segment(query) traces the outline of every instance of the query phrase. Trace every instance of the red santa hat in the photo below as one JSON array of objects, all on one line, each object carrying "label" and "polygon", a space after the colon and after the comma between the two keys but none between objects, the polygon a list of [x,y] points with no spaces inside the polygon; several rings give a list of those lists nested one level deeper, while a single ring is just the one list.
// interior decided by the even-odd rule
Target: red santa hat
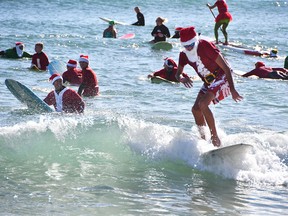
[{"label": "red santa hat", "polygon": [[164,59],[164,65],[165,65],[170,68],[178,67],[177,66],[177,65],[173,59],[167,57],[167,58]]},{"label": "red santa hat", "polygon": [[75,60],[70,59],[67,63],[67,66],[76,68],[77,66],[77,61]]},{"label": "red santa hat", "polygon": [[60,79],[63,80],[62,76],[59,74],[53,74],[49,79],[52,83],[52,85],[55,81]]},{"label": "red santa hat", "polygon": [[21,46],[23,46],[25,45],[21,42],[15,42],[15,46],[19,46],[17,47]]},{"label": "red santa hat", "polygon": [[182,46],[186,46],[192,44],[194,42],[198,41],[198,35],[197,35],[194,27],[189,27],[185,28],[182,28],[180,32],[180,39]]},{"label": "red santa hat", "polygon": [[89,64],[89,59],[88,55],[80,55],[79,62],[85,62]]},{"label": "red santa hat", "polygon": [[183,28],[184,27],[176,27],[175,30],[176,31],[180,32]]},{"label": "red santa hat", "polygon": [[256,68],[260,68],[259,67],[265,66],[264,62],[256,62],[255,65]]}]

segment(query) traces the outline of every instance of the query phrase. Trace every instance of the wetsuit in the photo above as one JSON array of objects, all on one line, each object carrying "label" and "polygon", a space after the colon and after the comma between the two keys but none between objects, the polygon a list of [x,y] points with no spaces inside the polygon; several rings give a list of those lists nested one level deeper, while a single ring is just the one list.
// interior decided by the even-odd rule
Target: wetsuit
[{"label": "wetsuit", "polygon": [[[170,37],[170,33],[168,28],[164,25],[163,24],[159,26],[158,25],[154,27],[153,31],[151,33],[152,36],[154,36],[154,41],[155,43],[161,41],[166,41],[166,37],[168,38]],[[158,33],[162,33],[164,35],[163,37],[155,36],[153,35]]]},{"label": "wetsuit", "polygon": [[137,20],[139,20],[131,25],[141,26],[145,26],[145,20],[144,15],[140,12],[138,12],[137,15]]}]

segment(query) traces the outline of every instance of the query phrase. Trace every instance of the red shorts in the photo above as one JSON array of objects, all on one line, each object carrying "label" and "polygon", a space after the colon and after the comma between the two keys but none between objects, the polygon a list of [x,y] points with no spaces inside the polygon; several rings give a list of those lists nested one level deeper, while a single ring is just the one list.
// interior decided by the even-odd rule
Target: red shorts
[{"label": "red shorts", "polygon": [[229,84],[227,80],[225,75],[223,75],[219,77],[216,77],[215,81],[209,85],[208,86],[205,82],[199,91],[202,93],[212,92],[215,96],[216,97],[212,100],[213,104],[217,104],[220,101],[227,97],[231,94]]}]

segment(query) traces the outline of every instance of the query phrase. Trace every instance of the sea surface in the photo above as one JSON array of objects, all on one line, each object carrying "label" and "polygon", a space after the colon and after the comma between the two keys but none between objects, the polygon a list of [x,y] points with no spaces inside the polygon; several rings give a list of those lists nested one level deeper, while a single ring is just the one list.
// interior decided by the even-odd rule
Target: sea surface
[{"label": "sea surface", "polygon": [[[54,87],[48,81],[49,73],[30,71],[30,59],[11,60],[0,57],[0,215],[288,215],[288,81],[256,79],[233,76],[236,88],[245,99],[237,104],[229,97],[215,106],[211,105],[223,147],[243,142],[254,146],[246,153],[241,151],[233,157],[227,155],[208,163],[203,160],[202,154],[214,148],[210,141],[200,139],[191,111],[196,96],[202,84],[200,80],[195,79],[193,88],[187,89],[183,85],[153,84],[146,78],[148,74],[162,68],[164,57],[171,57],[177,62],[181,47],[178,39],[169,39],[173,44],[172,51],[154,51],[148,42],[152,39],[151,33],[158,15],[167,18],[167,25],[172,35],[175,27],[193,26],[203,35],[213,38],[214,19],[204,0],[148,0],[144,1],[126,0],[81,0],[77,1],[59,0],[20,1],[0,0],[0,50],[9,49],[17,40],[25,43],[27,52],[34,53],[34,45],[38,42],[44,42],[44,50],[50,59],[66,62],[70,59],[78,59],[80,54],[89,55],[90,65],[97,74],[101,95],[96,98],[85,98],[86,108],[84,115],[74,115],[54,113],[46,114],[32,113],[11,94],[3,82],[8,78],[18,80],[34,91],[40,98],[44,98]],[[287,26],[288,0],[231,0],[227,0],[233,19],[228,28],[229,40],[252,49],[270,50],[277,47],[279,57],[274,59],[250,56],[220,48],[233,69],[244,72],[253,69],[255,62],[262,61],[272,67],[283,67],[285,58],[288,53]],[[146,26],[117,25],[118,36],[135,32],[135,38],[127,40],[102,38],[102,32],[108,25],[98,17],[105,17],[130,24],[136,21],[135,6],[139,6],[146,19]],[[197,76],[191,67],[185,66],[185,72],[192,76]],[[219,30],[220,41],[224,37]]]}]

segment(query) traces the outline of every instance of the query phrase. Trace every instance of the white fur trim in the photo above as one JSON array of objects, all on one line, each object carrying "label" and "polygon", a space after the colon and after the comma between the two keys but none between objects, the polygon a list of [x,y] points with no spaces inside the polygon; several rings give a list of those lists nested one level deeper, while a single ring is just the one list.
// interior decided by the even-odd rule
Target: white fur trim
[{"label": "white fur trim", "polygon": [[53,78],[52,83],[52,85],[55,81],[60,79],[63,80],[62,76],[57,76]]},{"label": "white fur trim", "polygon": [[85,62],[89,64],[89,60],[86,58],[84,58],[80,57],[79,60],[79,62]]},{"label": "white fur trim", "polygon": [[195,37],[185,42],[182,42],[181,40],[181,45],[184,46],[186,46],[192,44],[194,42],[198,41],[198,35],[195,36]]},{"label": "white fur trim", "polygon": [[73,64],[67,63],[67,66],[76,68],[77,66],[77,64]]}]

